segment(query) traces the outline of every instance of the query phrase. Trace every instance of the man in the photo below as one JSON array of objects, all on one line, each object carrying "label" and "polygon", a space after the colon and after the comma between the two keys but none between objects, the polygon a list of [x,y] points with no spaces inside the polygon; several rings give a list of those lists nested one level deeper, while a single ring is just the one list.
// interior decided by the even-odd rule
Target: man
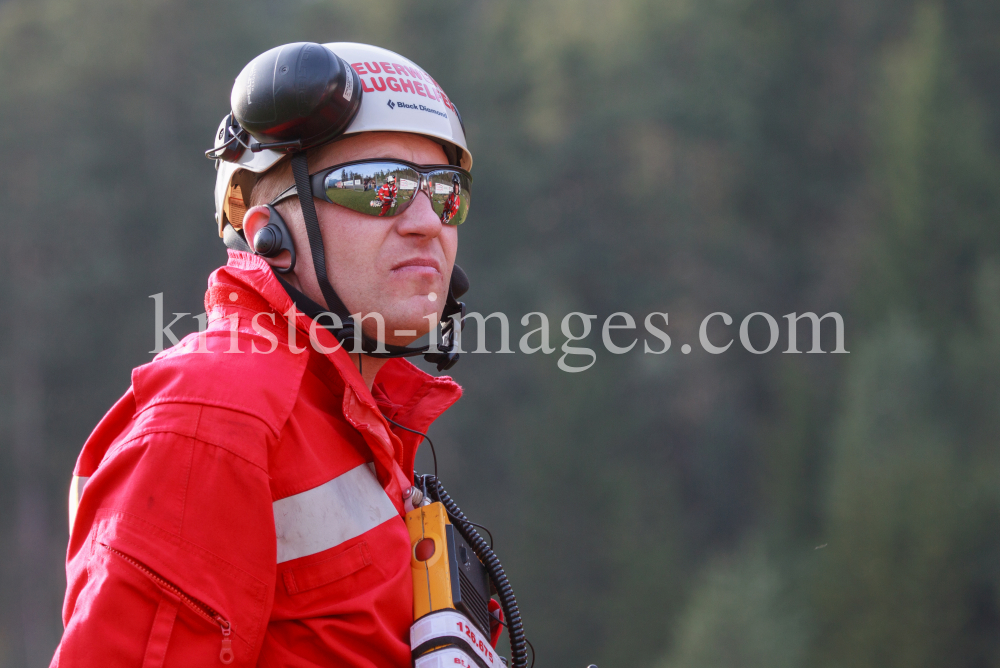
[{"label": "man", "polygon": [[442,224],[448,224],[459,212],[461,201],[461,190],[459,178],[456,174],[453,180],[451,192],[446,200],[444,204],[444,209],[440,217]]},{"label": "man", "polygon": [[398,191],[394,176],[391,175],[387,177],[386,181],[378,190],[376,194],[377,200],[380,202],[381,208],[379,215],[382,216],[386,215],[395,204]]},{"label": "man", "polygon": [[[52,666],[410,666],[408,630],[413,621],[409,537],[403,521],[419,437],[395,424],[422,432],[462,394],[451,378],[428,376],[400,356],[424,351],[406,347],[457,307],[451,287],[460,219],[441,224],[444,202],[434,187],[455,177],[468,188],[471,161],[458,113],[431,77],[411,61],[384,49],[360,44],[292,44],[264,53],[247,66],[233,91],[233,114],[222,123],[211,157],[219,157],[216,199],[219,228],[231,248],[228,264],[212,273],[206,298],[209,327],[133,371],[131,388],[98,425],[81,452],[73,478],[63,637]],[[346,183],[346,174],[362,174],[390,171],[417,184],[413,196],[382,215]],[[387,96],[368,85],[365,62],[396,73],[403,89],[392,97],[411,95],[439,113],[387,105]],[[455,360],[445,351],[429,354],[444,368]],[[269,120],[255,124],[253,113],[269,104]],[[292,126],[298,138],[270,140]],[[348,353],[357,338],[370,354]],[[285,124],[275,109],[297,114]]]}]

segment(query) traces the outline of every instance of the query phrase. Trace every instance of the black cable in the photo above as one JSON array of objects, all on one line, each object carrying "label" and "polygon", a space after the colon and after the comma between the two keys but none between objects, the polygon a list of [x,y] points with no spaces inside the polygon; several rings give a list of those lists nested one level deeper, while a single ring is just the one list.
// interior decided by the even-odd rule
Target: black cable
[{"label": "black cable", "polygon": [[[425,433],[406,427],[386,417],[387,421],[399,428],[421,436],[426,440],[430,446],[434,463],[434,474],[437,478],[437,465],[436,452],[432,441]],[[490,547],[493,548],[494,540],[492,534],[488,528],[480,524],[465,519],[464,521],[477,527],[485,531],[489,537]],[[427,493],[427,489],[423,489],[425,497]],[[360,355],[359,357],[359,368],[360,366]]]},{"label": "black cable", "polygon": [[[531,664],[529,668],[533,668],[535,660],[536,654],[532,643],[526,637],[525,640],[531,650],[532,656]],[[491,618],[506,628],[507,628],[507,624],[502,620],[495,616],[491,614]]]},{"label": "black cable", "polygon": [[435,448],[431,439],[424,433],[400,424],[387,417],[385,419],[392,424],[399,428],[423,437],[428,443],[431,449],[434,469],[434,477],[437,478],[438,468]]},{"label": "black cable", "polygon": [[486,532],[489,537],[489,545],[491,549],[493,546],[494,540],[491,533],[488,528],[480,524],[470,521],[466,519],[465,521],[474,526],[479,528]]},{"label": "black cable", "polygon": [[478,533],[435,476],[424,476],[425,482],[429,483],[431,496],[434,500],[442,503],[449,515],[457,520],[453,525],[471,547],[486,569],[495,588],[507,622],[508,635],[511,652],[512,668],[527,668],[527,643],[517,603],[512,588],[501,564],[492,549]]}]

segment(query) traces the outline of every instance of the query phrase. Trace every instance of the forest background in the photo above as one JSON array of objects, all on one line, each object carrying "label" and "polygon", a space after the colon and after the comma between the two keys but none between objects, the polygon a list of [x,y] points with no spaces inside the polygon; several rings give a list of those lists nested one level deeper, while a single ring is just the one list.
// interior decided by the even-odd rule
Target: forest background
[{"label": "forest background", "polygon": [[[163,292],[167,311],[200,313],[207,274],[226,260],[213,228],[213,166],[202,154],[227,107],[232,79],[254,55],[287,41],[365,41],[402,52],[433,74],[461,110],[476,159],[474,207],[462,230],[459,259],[472,278],[469,306],[482,312],[565,314],[668,311],[675,346],[664,355],[602,351],[587,373],[563,374],[552,355],[467,355],[452,372],[467,394],[432,431],[446,484],[470,516],[489,527],[516,590],[540,666],[787,667],[999,666],[1000,649],[1000,3],[984,0],[718,0],[327,2],[296,0],[3,0],[0,4],[0,281],[0,667],[47,666],[61,631],[68,480],[80,447],[103,413],[127,389],[130,368],[148,362],[154,341],[152,294]],[[714,310],[734,315],[840,311],[847,321],[847,355],[744,352],[678,354],[680,342],[696,343],[699,320]]]}]

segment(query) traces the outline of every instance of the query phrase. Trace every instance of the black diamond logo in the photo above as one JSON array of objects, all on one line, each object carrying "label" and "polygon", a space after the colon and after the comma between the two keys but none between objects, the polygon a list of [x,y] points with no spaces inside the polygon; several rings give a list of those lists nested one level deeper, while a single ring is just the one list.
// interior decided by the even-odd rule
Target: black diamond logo
[{"label": "black diamond logo", "polygon": [[390,109],[394,109],[396,105],[392,100],[389,100],[388,103],[388,107],[389,105]]}]

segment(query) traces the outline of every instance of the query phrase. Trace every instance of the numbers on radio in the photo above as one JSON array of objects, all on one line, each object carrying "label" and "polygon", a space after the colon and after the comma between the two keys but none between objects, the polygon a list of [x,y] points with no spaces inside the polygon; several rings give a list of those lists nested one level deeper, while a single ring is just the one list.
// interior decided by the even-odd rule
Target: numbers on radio
[{"label": "numbers on radio", "polygon": [[458,629],[468,637],[473,647],[478,648],[480,652],[486,656],[492,664],[495,660],[491,646],[478,637],[471,626],[460,621],[457,624]]}]

